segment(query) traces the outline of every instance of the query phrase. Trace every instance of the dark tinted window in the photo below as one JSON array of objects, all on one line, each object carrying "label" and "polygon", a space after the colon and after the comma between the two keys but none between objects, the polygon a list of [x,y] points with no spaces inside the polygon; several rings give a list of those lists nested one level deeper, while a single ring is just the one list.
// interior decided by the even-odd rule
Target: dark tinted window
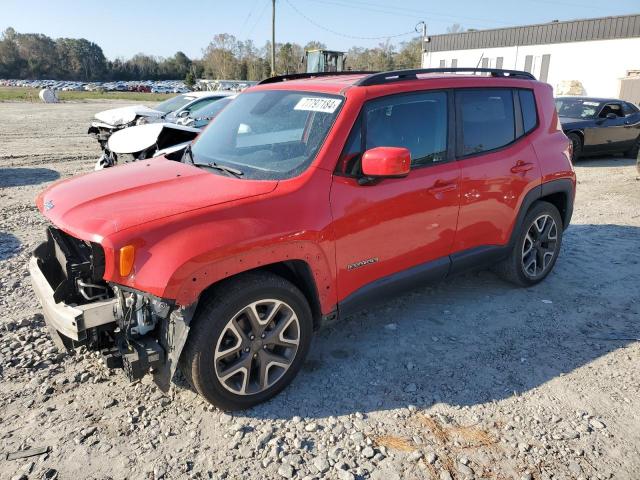
[{"label": "dark tinted window", "polygon": [[605,118],[612,113],[618,117],[623,117],[624,115],[622,109],[622,105],[618,103],[609,103],[604,106],[598,116],[601,118]]},{"label": "dark tinted window", "polygon": [[638,109],[632,104],[628,103],[624,103],[623,106],[623,113],[625,116],[633,114],[638,112]]},{"label": "dark tinted window", "polygon": [[537,117],[536,106],[533,92],[530,90],[519,90],[519,98],[522,115],[524,133],[527,133],[534,129],[537,124]]},{"label": "dark tinted window", "polygon": [[371,102],[367,107],[365,115],[366,125],[366,149],[384,146],[397,147],[405,147],[411,151],[412,166],[426,165],[445,160],[446,156],[447,134],[447,95],[443,92],[434,92],[408,95],[393,96]]},{"label": "dark tinted window", "polygon": [[461,115],[462,144],[463,156],[487,151],[499,148],[515,141],[515,131],[514,112],[512,91],[508,89],[476,89],[474,90],[461,90],[456,93]]}]

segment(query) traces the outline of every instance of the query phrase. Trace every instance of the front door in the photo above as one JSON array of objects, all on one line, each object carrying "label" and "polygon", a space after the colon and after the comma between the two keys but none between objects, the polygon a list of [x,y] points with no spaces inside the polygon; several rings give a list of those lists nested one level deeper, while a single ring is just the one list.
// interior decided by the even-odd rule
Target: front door
[{"label": "front door", "polygon": [[[413,267],[442,276],[448,271],[449,256],[454,239],[459,206],[459,167],[450,154],[450,133],[447,92],[427,92],[385,97],[367,103],[351,134],[339,163],[331,190],[331,206],[334,223],[339,303],[364,286],[385,288]],[[366,182],[360,173],[360,156],[365,150],[382,146],[405,147],[412,152],[412,169],[407,177]]]},{"label": "front door", "polygon": [[[595,122],[595,126],[585,129],[585,152],[597,153],[602,152],[614,152],[623,151],[629,149],[636,138],[632,135],[636,132],[630,127],[630,121],[632,117],[626,119],[622,103],[618,102],[612,102],[604,105],[599,113],[598,118]],[[615,115],[614,119],[606,117]]]}]

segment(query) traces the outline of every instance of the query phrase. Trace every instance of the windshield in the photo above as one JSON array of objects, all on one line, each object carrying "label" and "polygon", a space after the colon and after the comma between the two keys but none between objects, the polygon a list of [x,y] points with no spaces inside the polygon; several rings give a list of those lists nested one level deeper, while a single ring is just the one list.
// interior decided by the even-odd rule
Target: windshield
[{"label": "windshield", "polygon": [[596,117],[596,115],[600,108],[600,102],[586,99],[568,99],[564,98],[555,100],[556,106],[559,116],[564,117],[587,119],[591,119]]},{"label": "windshield", "polygon": [[155,109],[164,113],[168,113],[176,110],[182,107],[193,100],[194,100],[194,96],[182,95],[177,96],[169,99],[157,105]]},{"label": "windshield", "polygon": [[198,106],[190,111],[189,117],[194,118],[211,118],[218,114],[224,107],[230,103],[233,97],[220,97],[211,102],[206,104],[202,106]]},{"label": "windshield", "polygon": [[315,157],[335,119],[344,97],[308,92],[271,90],[242,93],[223,110],[193,144],[192,152],[195,163],[215,163],[241,170],[244,174],[243,178],[264,179],[281,179],[293,177],[305,170]]}]

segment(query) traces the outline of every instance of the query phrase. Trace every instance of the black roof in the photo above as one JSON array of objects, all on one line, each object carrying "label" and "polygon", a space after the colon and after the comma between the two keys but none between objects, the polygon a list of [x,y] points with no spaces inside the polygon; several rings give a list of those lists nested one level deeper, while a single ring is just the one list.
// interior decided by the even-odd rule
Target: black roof
[{"label": "black roof", "polygon": [[613,102],[620,102],[629,103],[624,100],[612,98],[595,97],[581,96],[559,96],[555,99],[575,99],[579,100],[596,102],[600,103]]},{"label": "black roof", "polygon": [[617,16],[557,22],[484,30],[430,36],[424,47],[429,52],[472,49],[544,44],[640,37],[640,14]]}]

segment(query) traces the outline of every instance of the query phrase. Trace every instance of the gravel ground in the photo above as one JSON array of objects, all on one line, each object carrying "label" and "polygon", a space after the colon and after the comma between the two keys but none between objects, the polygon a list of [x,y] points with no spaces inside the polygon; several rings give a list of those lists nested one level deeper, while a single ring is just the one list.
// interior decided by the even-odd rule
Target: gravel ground
[{"label": "gravel ground", "polygon": [[[129,478],[216,478],[442,479],[640,479],[640,324],[640,191],[633,160],[615,157],[581,161],[577,167],[579,187],[573,221],[564,238],[563,250],[553,273],[539,287],[517,290],[485,271],[463,275],[439,285],[421,288],[374,311],[364,312],[316,335],[309,359],[293,384],[274,400],[251,410],[231,415],[215,410],[195,395],[181,379],[168,397],[147,381],[132,384],[103,368],[94,353],[81,352],[72,357],[56,350],[46,333],[39,306],[30,288],[26,264],[31,251],[42,238],[45,223],[33,205],[34,196],[49,182],[91,169],[99,153],[97,143],[85,134],[92,113],[117,104],[93,103],[54,104],[0,103],[0,401],[0,478],[120,479]],[[51,447],[47,454],[7,461],[4,454],[35,447]]]}]

